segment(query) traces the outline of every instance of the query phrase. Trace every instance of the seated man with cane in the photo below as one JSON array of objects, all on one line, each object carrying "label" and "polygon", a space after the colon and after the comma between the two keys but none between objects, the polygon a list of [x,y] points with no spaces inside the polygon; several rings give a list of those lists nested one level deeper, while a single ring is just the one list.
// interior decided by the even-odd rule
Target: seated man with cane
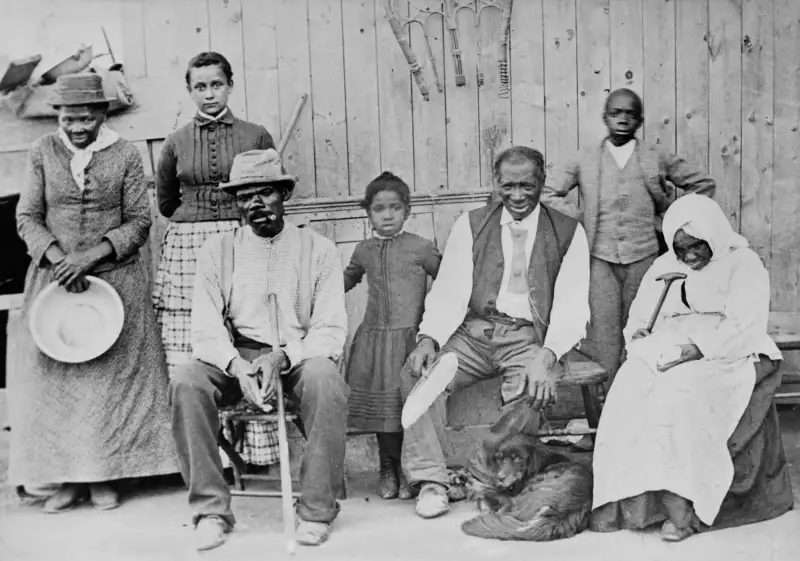
[{"label": "seated man with cane", "polygon": [[[449,236],[438,275],[427,297],[416,348],[410,355],[401,375],[401,393],[406,400],[424,368],[433,364],[440,350],[456,354],[459,368],[445,393],[450,393],[487,379],[503,375],[502,396],[505,407],[493,430],[501,432],[510,427],[534,433],[539,427],[538,415],[534,415],[535,426],[515,427],[519,420],[531,415],[519,415],[518,407],[546,408],[555,401],[556,383],[565,373],[560,359],[584,337],[589,317],[589,253],[586,235],[580,223],[538,202],[546,178],[542,153],[520,145],[499,153],[494,165],[495,201],[465,214],[456,221]],[[444,454],[445,395],[441,395],[431,408],[405,430],[401,462],[410,484],[419,488],[416,509],[418,515],[427,519],[443,514],[449,510],[447,488],[449,483]]]},{"label": "seated man with cane", "polygon": [[[173,433],[194,517],[197,550],[211,549],[223,543],[234,524],[229,487],[225,481],[217,441],[219,427],[218,406],[235,403],[242,398],[259,407],[273,396],[277,376],[283,376],[284,388],[294,394],[308,439],[302,462],[296,541],[309,546],[324,542],[340,509],[335,497],[343,478],[348,388],[336,365],[345,344],[347,319],[344,302],[343,275],[335,243],[308,229],[301,229],[284,220],[284,202],[291,195],[296,180],[284,173],[276,150],[251,150],[235,156],[229,182],[219,187],[234,196],[246,224],[234,232],[211,237],[197,254],[198,266],[192,312],[192,334],[193,360],[180,366],[171,381]],[[270,324],[267,302],[269,293],[276,295],[280,327]],[[281,347],[273,350],[268,344],[277,328]]]}]

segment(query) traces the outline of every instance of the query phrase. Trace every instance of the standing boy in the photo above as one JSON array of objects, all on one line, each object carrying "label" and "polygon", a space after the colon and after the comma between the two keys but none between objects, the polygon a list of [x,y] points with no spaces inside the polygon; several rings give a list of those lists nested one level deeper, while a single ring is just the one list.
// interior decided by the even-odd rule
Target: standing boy
[{"label": "standing boy", "polygon": [[[553,197],[565,197],[574,187],[578,187],[581,199],[579,217],[586,231],[591,255],[590,307],[591,321],[582,349],[608,370],[612,380],[621,363],[623,344],[622,330],[627,322],[628,313],[643,276],[660,252],[657,229],[661,216],[678,195],[690,192],[713,196],[716,183],[707,173],[660,146],[641,141],[634,136],[644,121],[642,99],[630,89],[618,89],[611,93],[606,101],[603,117],[609,135],[599,144],[582,151],[574,162],[567,166],[565,180],[559,185],[547,187],[543,200]],[[676,193],[668,181],[680,190]]]}]

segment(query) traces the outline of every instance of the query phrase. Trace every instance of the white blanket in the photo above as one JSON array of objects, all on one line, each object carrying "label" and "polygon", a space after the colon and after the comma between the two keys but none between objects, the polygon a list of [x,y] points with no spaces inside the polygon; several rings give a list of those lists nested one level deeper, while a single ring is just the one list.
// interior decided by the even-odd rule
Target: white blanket
[{"label": "white blanket", "polygon": [[700,360],[686,363],[660,373],[656,365],[673,360],[676,346],[689,340],[683,334],[701,329],[714,329],[721,320],[721,316],[694,314],[668,319],[657,333],[628,345],[628,359],[619,370],[609,394],[601,417],[594,454],[594,508],[648,491],[669,490],[693,502],[696,514],[703,523],[711,525],[732,482],[734,471],[727,444],[749,402],[755,383],[754,357],[732,360]]}]

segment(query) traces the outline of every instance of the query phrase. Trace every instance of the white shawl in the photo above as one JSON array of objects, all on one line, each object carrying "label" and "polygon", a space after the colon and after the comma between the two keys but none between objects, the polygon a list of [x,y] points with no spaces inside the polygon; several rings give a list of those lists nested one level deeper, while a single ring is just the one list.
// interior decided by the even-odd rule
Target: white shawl
[{"label": "white shawl", "polygon": [[85,170],[91,161],[93,154],[109,147],[115,143],[120,138],[118,134],[103,124],[101,126],[96,139],[86,147],[82,149],[75,147],[69,139],[63,129],[59,128],[58,133],[60,138],[69,151],[73,153],[70,163],[70,169],[73,177],[77,185],[81,192],[85,190]]}]

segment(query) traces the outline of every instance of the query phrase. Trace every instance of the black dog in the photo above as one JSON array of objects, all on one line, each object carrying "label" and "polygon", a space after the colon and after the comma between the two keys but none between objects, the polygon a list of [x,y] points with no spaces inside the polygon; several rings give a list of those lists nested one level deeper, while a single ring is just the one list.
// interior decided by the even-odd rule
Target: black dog
[{"label": "black dog", "polygon": [[593,477],[590,467],[573,461],[564,456],[550,452],[536,437],[516,432],[498,440],[488,441],[484,446],[483,470],[489,479],[478,491],[478,505],[483,514],[464,522],[461,527],[465,533],[482,538],[508,540],[548,541],[572,537],[588,527],[591,510]]}]

